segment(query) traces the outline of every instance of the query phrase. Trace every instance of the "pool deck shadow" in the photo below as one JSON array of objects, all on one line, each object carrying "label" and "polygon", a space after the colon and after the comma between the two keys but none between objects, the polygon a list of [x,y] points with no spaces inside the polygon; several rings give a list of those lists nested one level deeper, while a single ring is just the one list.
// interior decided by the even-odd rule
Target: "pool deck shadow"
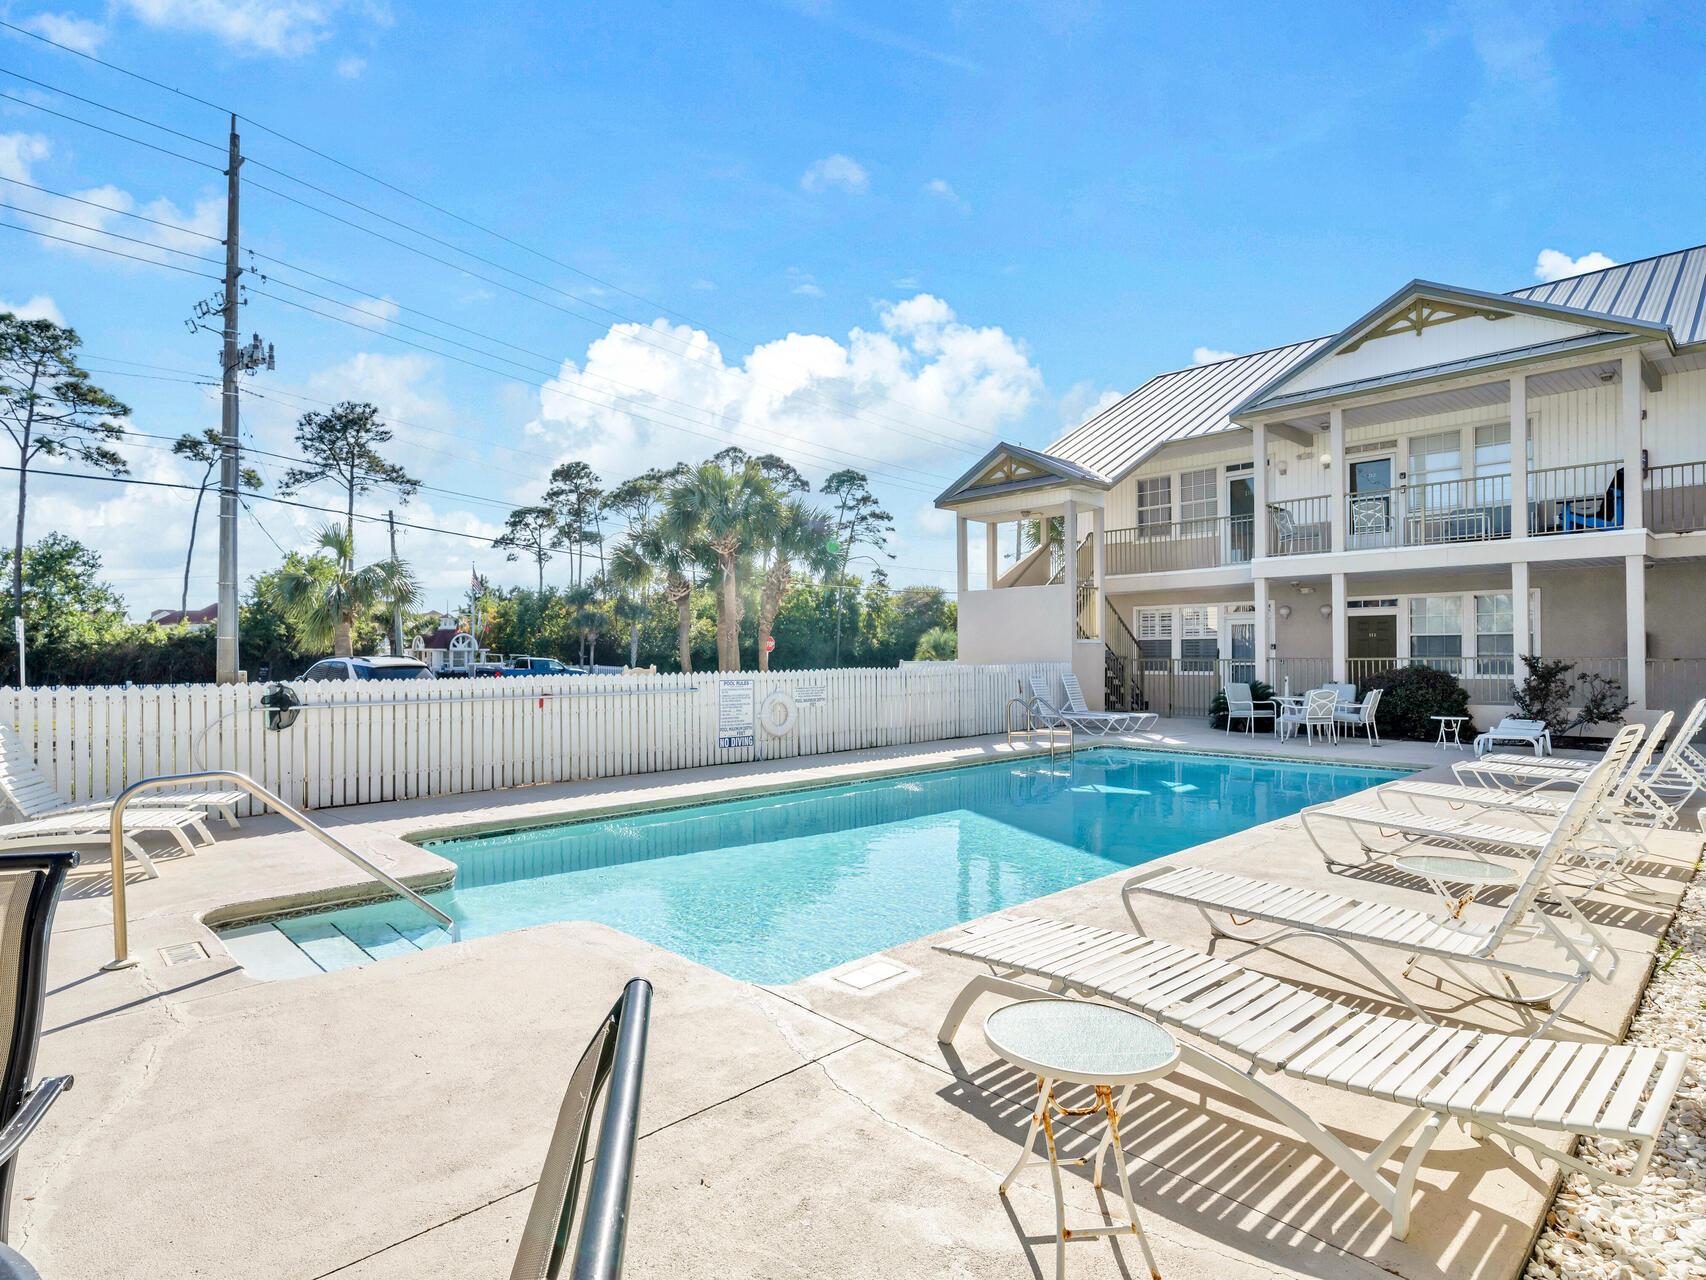
[{"label": "pool deck shadow", "polygon": [[[44,1274],[101,1279],[139,1274],[379,1278],[506,1274],[569,1071],[597,1021],[630,976],[645,975],[656,988],[627,1262],[629,1276],[1052,1277],[1053,1214],[1046,1167],[1030,1167],[1006,1199],[994,1191],[1022,1140],[1035,1085],[984,1047],[980,1020],[999,1000],[980,1000],[951,1047],[934,1038],[944,1010],[975,968],[930,950],[949,933],[888,948],[899,975],[858,990],[831,972],[776,988],[752,987],[598,924],[552,924],[314,977],[260,984],[233,964],[200,918],[240,902],[347,893],[357,874],[277,819],[259,819],[129,889],[134,970],[100,972],[110,953],[111,898],[97,869],[82,872],[56,923],[40,1072],[73,1071],[79,1079],[22,1154],[13,1235]],[[1344,1176],[1277,1124],[1184,1070],[1136,1095],[1128,1128],[1134,1188],[1163,1276],[1515,1277],[1526,1257],[1555,1183],[1552,1171],[1447,1129],[1425,1165],[1410,1239],[1392,1242],[1383,1217]],[[986,740],[369,806],[327,813],[328,824],[395,874],[431,879],[443,862],[404,838],[460,821],[501,824],[622,805],[686,802],[745,788],[848,781],[850,768],[883,770],[1006,757],[1000,740]],[[1621,1038],[1700,837],[1668,832],[1639,871],[1654,901],[1601,892],[1588,900],[1623,959],[1615,981],[1585,990],[1553,1033],[1565,1038]],[[1172,859],[1422,907],[1426,890],[1388,872],[1331,873],[1291,817],[1173,855]],[[1391,997],[1367,975],[1346,973],[1335,949],[1303,940],[1244,962],[1296,982],[1389,1010]],[[1357,1148],[1370,1148],[1396,1108],[1268,1076]],[[1533,1017],[1435,978],[1405,988],[1448,1021],[1526,1032]],[[1010,911],[1123,928],[1119,873]],[[1133,1242],[1071,1244],[1066,1263],[1074,1279],[1145,1274]],[[1171,942],[1206,947],[1208,931],[1194,910],[1161,902],[1143,905],[1144,929]],[[1066,1178],[1069,1219],[1094,1220],[1120,1204],[1074,1165]],[[1356,746],[1332,757],[1384,765],[1439,765],[1437,748]],[[1169,748],[1240,750],[1242,738],[1166,725]],[[208,957],[168,967],[159,948],[199,940]]]}]

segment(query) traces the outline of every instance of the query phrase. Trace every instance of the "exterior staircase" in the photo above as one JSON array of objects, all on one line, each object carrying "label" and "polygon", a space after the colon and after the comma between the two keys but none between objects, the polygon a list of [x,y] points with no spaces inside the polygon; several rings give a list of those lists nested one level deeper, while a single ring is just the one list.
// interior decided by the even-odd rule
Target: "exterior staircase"
[{"label": "exterior staircase", "polygon": [[429,923],[395,926],[384,921],[335,923],[324,918],[298,917],[222,930],[219,935],[230,954],[254,979],[278,980],[349,968],[450,943],[450,932]]}]

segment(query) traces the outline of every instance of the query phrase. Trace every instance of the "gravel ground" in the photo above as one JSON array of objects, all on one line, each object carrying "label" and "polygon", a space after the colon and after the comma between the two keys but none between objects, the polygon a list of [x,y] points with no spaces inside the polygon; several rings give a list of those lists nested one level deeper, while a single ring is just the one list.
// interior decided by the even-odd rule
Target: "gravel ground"
[{"label": "gravel ground", "polygon": [[[1639,1187],[1590,1187],[1583,1176],[1573,1173],[1563,1181],[1524,1274],[1526,1280],[1634,1280],[1639,1277],[1661,1277],[1667,1280],[1706,1276],[1706,875],[1698,871],[1659,952],[1658,964],[1631,1027],[1627,1042],[1686,1049],[1692,1059],[1646,1174]],[[1622,1171],[1632,1167],[1636,1150],[1626,1143],[1584,1141],[1582,1149],[1594,1163]]]}]

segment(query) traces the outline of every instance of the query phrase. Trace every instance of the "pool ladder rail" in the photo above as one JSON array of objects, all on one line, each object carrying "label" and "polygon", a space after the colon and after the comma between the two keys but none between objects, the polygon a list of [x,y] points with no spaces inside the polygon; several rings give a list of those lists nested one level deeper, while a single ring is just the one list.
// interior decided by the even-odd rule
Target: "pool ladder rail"
[{"label": "pool ladder rail", "polygon": [[209,770],[198,772],[142,779],[126,788],[115,801],[110,812],[110,846],[113,907],[114,959],[102,967],[109,970],[131,967],[138,962],[129,955],[122,817],[130,800],[142,791],[192,783],[220,782],[240,788],[280,814],[367,874],[416,906],[449,933],[453,942],[459,936],[455,919],[385,871],[244,773],[228,770]]},{"label": "pool ladder rail", "polygon": [[[1051,763],[1058,754],[1074,755],[1076,748],[1075,728],[1068,722],[1054,724],[1042,709],[1036,698],[1015,697],[1006,703],[1005,716],[1007,743],[1011,747],[1020,742],[1032,749],[1046,742]],[[1023,713],[1022,721],[1016,728],[1014,718],[1015,707]]]}]

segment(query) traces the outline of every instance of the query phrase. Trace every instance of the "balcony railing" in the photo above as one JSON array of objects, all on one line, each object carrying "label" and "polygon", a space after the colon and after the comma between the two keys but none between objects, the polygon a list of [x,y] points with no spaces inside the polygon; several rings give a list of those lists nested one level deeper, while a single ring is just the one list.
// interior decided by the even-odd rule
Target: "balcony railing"
[{"label": "balcony railing", "polygon": [[1388,489],[1351,494],[1347,499],[1346,547],[1350,550],[1403,546],[1421,546],[1509,538],[1511,530],[1511,493],[1509,476],[1484,476],[1471,478],[1423,482]]},{"label": "balcony railing", "polygon": [[1646,524],[1651,531],[1662,533],[1688,532],[1706,528],[1706,461],[1652,467],[1648,472],[1646,498]]},{"label": "balcony railing", "polygon": [[1533,470],[1529,476],[1529,532],[1536,536],[1622,529],[1625,522],[1621,486],[1613,486],[1620,465],[1615,460]]},{"label": "balcony railing", "polygon": [[1254,547],[1254,521],[1252,515],[1209,517],[1109,530],[1106,535],[1107,573],[1112,574],[1141,574],[1207,568],[1246,563],[1252,558]]},{"label": "balcony railing", "polygon": [[1329,552],[1332,548],[1330,521],[1331,506],[1329,497],[1319,496],[1272,503],[1268,507],[1270,556],[1285,556]]}]

